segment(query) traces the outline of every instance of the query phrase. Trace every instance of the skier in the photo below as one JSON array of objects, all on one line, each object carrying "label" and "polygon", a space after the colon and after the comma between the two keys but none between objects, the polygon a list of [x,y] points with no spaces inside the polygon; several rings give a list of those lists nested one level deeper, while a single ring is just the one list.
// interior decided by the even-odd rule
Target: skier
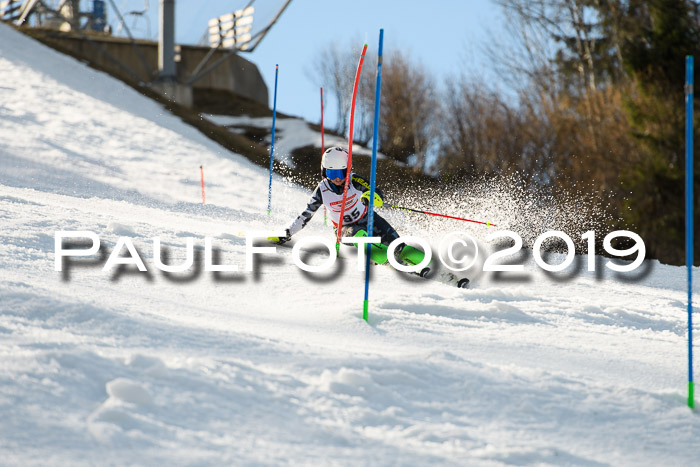
[{"label": "skier", "polygon": [[[317,186],[305,210],[291,224],[284,237],[268,237],[269,241],[280,244],[288,242],[293,235],[302,230],[322,204],[327,207],[336,232],[339,222],[349,155],[347,150],[341,147],[333,147],[324,152],[321,163],[323,179]],[[362,177],[352,172],[346,199],[346,206],[343,218],[342,237],[367,237],[368,221],[367,213],[370,195],[370,184]],[[372,244],[370,258],[376,263],[384,265],[387,261],[387,246],[400,236],[393,227],[381,216],[374,212],[373,236],[380,237],[382,245]],[[394,257],[399,264],[414,266],[422,263],[426,253],[414,247],[401,242],[394,251]],[[461,288],[469,285],[469,279],[465,278],[461,279],[450,273],[441,275],[443,280]],[[378,187],[375,191],[374,206],[382,207],[384,194]],[[420,271],[415,273],[423,277],[428,277],[431,267],[425,267]]]},{"label": "skier", "polygon": [[[315,189],[305,210],[292,223],[286,230],[286,237],[269,237],[270,241],[280,244],[285,243],[305,226],[322,204],[327,207],[336,233],[339,222],[349,155],[347,150],[341,147],[334,147],[326,150],[322,156],[321,167],[323,178]],[[352,173],[346,200],[346,205],[341,232],[343,237],[362,236],[367,236],[368,220],[367,216],[370,193],[370,185],[368,181],[359,175]],[[400,236],[395,229],[383,218],[375,212],[373,230],[374,236],[380,237],[382,244],[387,246]],[[375,191],[374,206],[379,207],[383,205],[383,193],[378,187]],[[405,264],[405,258],[400,257],[405,245],[401,244],[395,249],[396,260]]]}]

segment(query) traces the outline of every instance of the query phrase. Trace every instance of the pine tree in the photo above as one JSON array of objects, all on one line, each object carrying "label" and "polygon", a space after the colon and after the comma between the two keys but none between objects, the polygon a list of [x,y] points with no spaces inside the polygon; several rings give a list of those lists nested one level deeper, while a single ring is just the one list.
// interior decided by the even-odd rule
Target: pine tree
[{"label": "pine tree", "polygon": [[[623,216],[647,242],[649,255],[671,264],[682,264],[684,257],[684,114],[685,55],[697,55],[698,47],[697,11],[690,2],[682,0],[655,0],[651,1],[607,2],[601,5],[601,12],[607,19],[607,26],[618,31],[620,52],[626,73],[633,81],[632,91],[626,97],[625,107],[636,139],[645,155],[640,162],[629,168],[622,182],[630,193]],[[696,178],[696,191],[700,187]]]}]

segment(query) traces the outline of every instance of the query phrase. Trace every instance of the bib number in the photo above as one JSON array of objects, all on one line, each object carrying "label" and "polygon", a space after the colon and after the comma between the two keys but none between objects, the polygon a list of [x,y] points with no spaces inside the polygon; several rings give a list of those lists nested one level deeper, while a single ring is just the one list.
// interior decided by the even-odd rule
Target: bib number
[{"label": "bib number", "polygon": [[357,220],[361,217],[361,212],[356,208],[353,209],[353,210],[348,213],[345,214],[343,218],[343,222],[347,224],[347,223],[351,223]]}]

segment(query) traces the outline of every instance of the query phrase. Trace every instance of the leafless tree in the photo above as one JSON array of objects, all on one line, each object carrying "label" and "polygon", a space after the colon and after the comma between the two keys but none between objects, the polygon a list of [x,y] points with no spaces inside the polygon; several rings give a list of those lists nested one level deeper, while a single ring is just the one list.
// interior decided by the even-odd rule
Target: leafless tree
[{"label": "leafless tree", "polygon": [[[404,163],[415,160],[416,171],[425,170],[426,155],[435,138],[434,118],[438,100],[434,79],[421,65],[410,62],[405,55],[398,51],[385,56],[382,68],[381,106],[379,134],[380,149],[385,155]],[[349,116],[355,74],[360,54],[350,46],[332,44],[323,50],[317,63],[317,73],[327,82],[326,86],[337,103],[338,119],[337,131],[346,134],[349,126]],[[376,83],[376,53],[368,52],[365,57],[359,86],[355,112],[354,143],[367,144],[373,136],[374,106]]]},{"label": "leafless tree", "polygon": [[344,47],[335,42],[330,44],[319,53],[317,60],[308,74],[313,81],[319,83],[326,91],[324,96],[329,96],[335,101],[337,118],[335,130],[342,135],[347,133],[349,121],[349,116],[357,59],[355,55],[359,57],[359,53],[355,54],[351,47]]},{"label": "leafless tree", "polygon": [[484,174],[507,174],[516,170],[531,176],[546,174],[549,155],[546,149],[549,135],[545,126],[537,124],[537,120],[541,118],[533,108],[528,106],[518,109],[511,108],[500,94],[488,88],[485,83],[463,76],[459,78],[449,78],[447,85],[447,92],[439,117],[441,134],[440,156],[438,168],[453,173],[470,176]]},{"label": "leafless tree", "polygon": [[404,162],[415,160],[415,170],[425,171],[426,157],[430,146],[436,139],[435,117],[438,105],[438,95],[434,79],[422,65],[410,61],[404,53],[397,51],[388,56],[383,66],[380,126],[380,140],[382,152],[399,161]]}]

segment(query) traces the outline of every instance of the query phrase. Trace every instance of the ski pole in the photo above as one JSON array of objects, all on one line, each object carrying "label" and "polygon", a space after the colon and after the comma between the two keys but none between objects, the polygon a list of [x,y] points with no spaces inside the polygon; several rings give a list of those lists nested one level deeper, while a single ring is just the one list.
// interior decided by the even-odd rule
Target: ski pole
[{"label": "ski pole", "polygon": [[488,227],[495,227],[495,225],[489,222],[485,222],[462,218],[441,214],[405,207],[394,205],[390,205],[386,207],[419,213],[423,214],[436,216],[463,221],[475,223],[485,225]]}]

